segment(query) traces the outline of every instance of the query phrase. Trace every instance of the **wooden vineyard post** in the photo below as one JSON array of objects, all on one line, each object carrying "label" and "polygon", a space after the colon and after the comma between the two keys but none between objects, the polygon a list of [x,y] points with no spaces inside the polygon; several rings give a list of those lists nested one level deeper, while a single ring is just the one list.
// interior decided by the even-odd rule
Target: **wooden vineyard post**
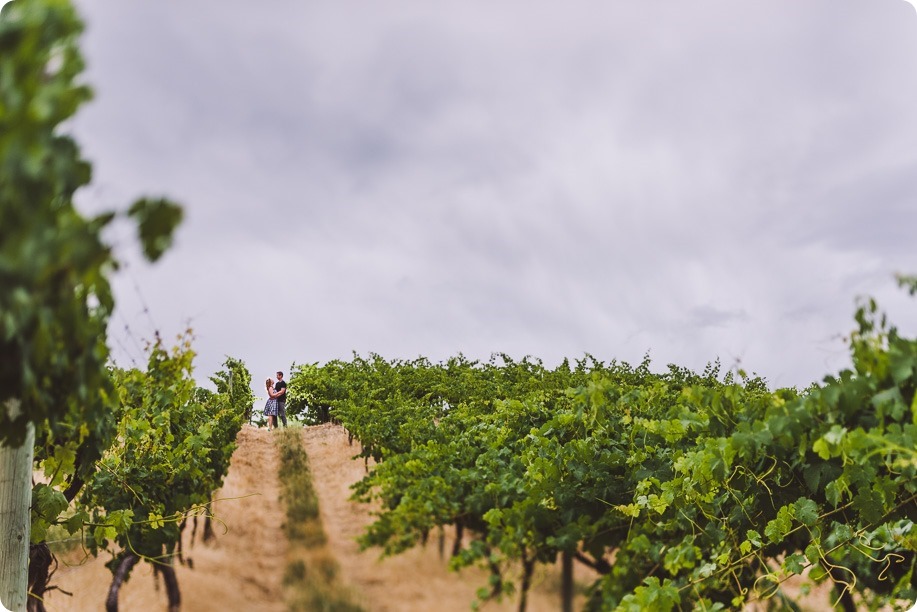
[{"label": "wooden vineyard post", "polygon": [[[0,444],[0,601],[7,609],[18,612],[26,609],[28,582],[28,561],[30,534],[30,511],[33,451],[35,434],[34,425],[27,423],[25,440],[18,448]],[[19,411],[19,400],[8,400],[5,407],[14,418]]]},{"label": "wooden vineyard post", "polygon": [[573,612],[573,555],[568,551],[563,551],[561,555],[562,569],[561,590],[562,612]]}]

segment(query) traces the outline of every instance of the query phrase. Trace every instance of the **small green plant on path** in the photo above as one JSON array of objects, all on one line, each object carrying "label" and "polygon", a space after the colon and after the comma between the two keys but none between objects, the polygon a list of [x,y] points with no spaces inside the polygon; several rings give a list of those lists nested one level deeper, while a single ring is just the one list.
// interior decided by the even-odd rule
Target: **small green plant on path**
[{"label": "small green plant on path", "polygon": [[284,530],[289,542],[288,560],[284,578],[289,608],[294,611],[359,612],[363,609],[354,602],[355,598],[351,592],[340,584],[337,563],[327,546],[327,540],[320,517],[318,500],[313,484],[308,459],[302,443],[302,427],[291,427],[280,430],[275,434],[280,456],[279,478],[281,485],[281,498],[286,510]]}]

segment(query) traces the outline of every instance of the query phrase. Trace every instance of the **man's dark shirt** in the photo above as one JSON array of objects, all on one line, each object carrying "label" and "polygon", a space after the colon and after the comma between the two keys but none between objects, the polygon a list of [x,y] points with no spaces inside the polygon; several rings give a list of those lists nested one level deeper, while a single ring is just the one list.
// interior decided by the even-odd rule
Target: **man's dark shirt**
[{"label": "man's dark shirt", "polygon": [[[274,387],[274,391],[278,392],[282,389],[286,389],[287,385],[285,381],[281,380],[275,383]],[[285,405],[286,393],[285,393],[277,398],[277,402]]]}]

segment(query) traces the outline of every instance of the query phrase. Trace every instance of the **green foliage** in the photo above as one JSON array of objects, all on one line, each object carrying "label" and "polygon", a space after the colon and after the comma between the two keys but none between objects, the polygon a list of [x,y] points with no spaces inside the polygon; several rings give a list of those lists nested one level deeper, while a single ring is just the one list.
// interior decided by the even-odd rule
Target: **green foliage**
[{"label": "green foliage", "polygon": [[[0,21],[0,221],[0,444],[16,447],[22,443],[28,421],[36,425],[35,459],[49,480],[33,486],[31,541],[40,542],[51,525],[59,523],[75,534],[88,516],[83,512],[70,512],[69,504],[112,441],[118,399],[107,364],[106,328],[114,305],[108,277],[117,264],[100,234],[116,215],[108,212],[88,219],[73,207],[74,192],[91,181],[91,167],[81,156],[77,143],[60,129],[91,96],[90,89],[78,79],[84,66],[77,42],[83,25],[67,0],[17,0],[4,6]],[[160,200],[156,205],[139,205],[138,209],[166,211],[171,222],[141,223],[146,241],[167,245],[178,215],[176,206]],[[6,407],[18,399],[21,410],[14,414]]]},{"label": "green foliage", "polygon": [[244,363],[238,359],[227,356],[223,364],[224,369],[211,376],[210,380],[215,386],[219,395],[225,396],[229,409],[236,413],[240,414],[245,422],[249,421],[253,404],[255,397],[251,390],[251,375]]},{"label": "green foliage", "polygon": [[330,417],[331,403],[343,399],[346,392],[341,385],[341,379],[330,374],[338,366],[344,366],[343,362],[330,362],[323,367],[313,364],[301,364],[292,366],[287,392],[286,410],[288,415],[299,419],[308,424],[317,424],[323,422],[327,422]]},{"label": "green foliage", "polygon": [[[62,0],[18,0],[5,7],[0,22],[0,152],[0,302],[0,406],[14,397],[22,402],[19,416],[0,409],[0,442],[17,446],[23,441],[27,421],[37,424],[39,442],[53,445],[74,439],[74,423],[88,424],[90,430],[75,436],[83,443],[105,447],[111,432],[108,416],[115,402],[107,368],[106,325],[114,305],[107,277],[116,265],[109,249],[99,236],[114,215],[110,213],[86,219],[73,207],[73,192],[90,181],[91,167],[81,156],[77,144],[58,129],[91,96],[89,88],[77,80],[84,65],[76,42],[83,27],[69,2]],[[147,240],[160,244],[168,242],[174,223],[143,224]],[[96,454],[85,445],[77,463],[90,464]],[[157,209],[170,211],[174,221],[176,206],[161,202]]]},{"label": "green foliage", "polygon": [[150,261],[157,261],[171,244],[173,232],[182,220],[182,209],[169,201],[164,199],[142,199],[135,202],[128,211],[129,215],[138,221],[138,233],[144,253]]},{"label": "green foliage", "polygon": [[495,574],[485,598],[512,590],[510,569],[520,562],[552,562],[564,551],[601,572],[591,591],[591,609],[724,609],[741,607],[752,598],[785,597],[779,586],[786,576],[811,572],[812,579],[831,580],[856,591],[858,602],[873,608],[917,596],[913,567],[917,560],[917,535],[912,534],[917,508],[917,340],[902,338],[870,300],[856,312],[857,329],[851,336],[852,367],[801,394],[792,389],[770,390],[761,379],[720,373],[716,364],[699,374],[674,366],[655,374],[645,362],[636,367],[587,359],[549,370],[531,357],[517,362],[502,354],[483,364],[458,357],[437,365],[424,360],[388,362],[377,355],[308,368],[296,383],[309,394],[309,405],[325,404],[361,443],[363,457],[378,462],[355,488],[354,498],[379,505],[377,517],[360,541],[392,555],[425,541],[429,533],[451,523],[471,533],[472,540],[457,549],[452,567],[480,564]]},{"label": "green foliage", "polygon": [[917,276],[911,275],[904,275],[900,274],[896,275],[896,279],[900,287],[904,288],[908,291],[911,296],[917,294]]},{"label": "green foliage", "polygon": [[72,206],[73,191],[89,182],[90,170],[72,139],[58,133],[58,128],[90,95],[89,89],[75,80],[84,65],[75,42],[82,27],[69,3],[19,0],[0,17],[0,152],[0,292],[0,404],[13,397],[21,399],[23,411],[17,419],[0,409],[0,443],[21,444],[27,420],[37,423],[47,420],[53,431],[72,414],[89,423],[109,408],[110,385],[106,375],[105,326],[113,304],[106,274],[114,266],[108,249],[98,238],[110,215],[85,220]]},{"label": "green foliage", "polygon": [[[187,334],[170,352],[158,341],[151,347],[147,370],[121,370],[114,372],[122,404],[117,414],[117,442],[104,454],[92,479],[88,481],[80,500],[82,508],[91,515],[95,527],[90,548],[94,552],[106,548],[113,542],[122,550],[128,550],[154,562],[172,553],[180,537],[180,523],[188,512],[205,510],[213,491],[221,486],[235,447],[235,437],[243,423],[244,413],[237,405],[244,395],[231,394],[218,383],[218,393],[201,393],[191,376],[193,355],[190,338]],[[222,381],[248,376],[244,364],[231,358],[226,361],[226,369],[213,377]]]}]

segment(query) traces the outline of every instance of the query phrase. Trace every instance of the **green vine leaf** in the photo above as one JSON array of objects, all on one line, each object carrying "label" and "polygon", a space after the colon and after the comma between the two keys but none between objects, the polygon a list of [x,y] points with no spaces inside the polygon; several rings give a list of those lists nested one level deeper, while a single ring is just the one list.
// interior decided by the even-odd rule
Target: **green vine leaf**
[{"label": "green vine leaf", "polygon": [[138,221],[138,235],[145,255],[152,262],[158,260],[171,244],[174,231],[181,221],[183,214],[181,207],[166,199],[143,199],[137,201],[130,207],[128,214]]},{"label": "green vine leaf", "polygon": [[778,511],[777,517],[767,523],[765,530],[765,535],[771,543],[781,542],[792,529],[792,524],[795,513],[795,506],[791,505],[781,507]]},{"label": "green vine leaf", "polygon": [[797,500],[794,504],[794,517],[805,526],[810,527],[814,526],[819,519],[819,511],[818,506],[815,501],[804,497]]}]

